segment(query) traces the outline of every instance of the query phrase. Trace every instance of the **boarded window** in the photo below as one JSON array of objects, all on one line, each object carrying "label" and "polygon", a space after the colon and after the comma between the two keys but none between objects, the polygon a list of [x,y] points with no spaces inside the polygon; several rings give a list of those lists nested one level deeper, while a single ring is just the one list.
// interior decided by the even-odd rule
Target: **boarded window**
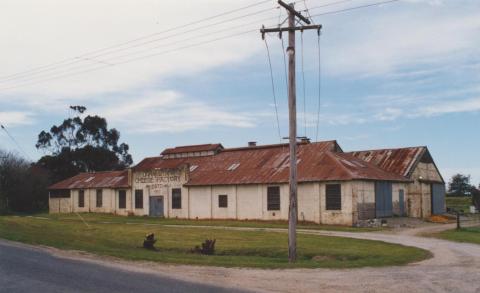
[{"label": "boarded window", "polygon": [[96,207],[102,207],[103,203],[103,190],[101,189],[97,189],[96,192]]},{"label": "boarded window", "polygon": [[278,186],[271,186],[267,188],[267,210],[280,210],[280,187]]},{"label": "boarded window", "polygon": [[326,184],[326,210],[341,210],[341,184]]},{"label": "boarded window", "polygon": [[79,190],[78,199],[78,207],[82,207],[83,208],[85,204],[84,199],[84,190]]},{"label": "boarded window", "polygon": [[118,199],[119,210],[120,209],[125,209],[126,207],[126,190],[119,190]]},{"label": "boarded window", "polygon": [[143,191],[142,189],[138,189],[136,190],[135,191],[135,208],[138,209],[143,209]]},{"label": "boarded window", "polygon": [[218,207],[221,208],[227,208],[228,206],[228,196],[226,195],[219,195],[218,198]]},{"label": "boarded window", "polygon": [[172,189],[172,209],[181,209],[181,189],[179,188],[176,188]]}]

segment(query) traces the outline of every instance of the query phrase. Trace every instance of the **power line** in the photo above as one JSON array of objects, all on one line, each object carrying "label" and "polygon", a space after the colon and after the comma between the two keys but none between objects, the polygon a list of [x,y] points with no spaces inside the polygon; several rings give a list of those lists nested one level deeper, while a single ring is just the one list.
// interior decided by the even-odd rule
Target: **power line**
[{"label": "power line", "polygon": [[310,15],[309,10],[313,10],[325,7],[332,6],[344,3],[355,1],[358,1],[356,0],[341,0],[339,1],[332,2],[325,4],[319,5],[308,8],[307,8],[305,3],[305,8],[304,12],[306,12],[311,19],[312,15]]},{"label": "power line", "polygon": [[[257,30],[252,30],[243,32],[233,35],[222,37],[207,41],[193,44],[161,52],[130,59],[126,60],[126,61],[114,64],[113,65],[119,65],[160,55],[201,45],[233,37],[234,36],[245,34]],[[6,90],[16,88],[22,86],[26,86],[40,83],[46,81],[80,74],[94,71],[102,69],[111,65],[104,65],[97,67],[83,70],[67,74],[56,76],[49,78],[40,80],[35,82],[22,84],[4,88],[1,88],[0,90]],[[385,1],[359,6],[338,10],[332,11],[311,15],[313,17],[324,15],[344,12],[352,10],[375,6],[399,1],[401,0],[388,0],[390,1]],[[345,0],[338,2],[343,2],[347,0]],[[312,10],[313,8],[309,9]],[[282,44],[283,47],[283,41]]]},{"label": "power line", "polygon": [[[288,96],[288,76],[287,69],[286,52],[283,38],[282,38],[280,34],[280,39],[282,47],[283,58],[284,68],[284,73],[286,89],[286,93]],[[288,101],[288,98],[287,99]]]},{"label": "power line", "polygon": [[[211,32],[209,32],[207,36],[204,34],[200,34],[195,36],[182,39],[169,43],[160,45],[153,47],[140,51],[125,54],[118,56],[113,56],[107,59],[99,60],[88,58],[84,59],[90,61],[97,63],[105,64],[111,66],[116,65],[114,61],[109,61],[112,60],[120,59],[122,58],[140,54],[141,53],[151,51],[155,49],[166,47],[189,41],[196,39],[201,39],[207,37],[227,31],[230,31],[238,28],[242,28],[272,19],[273,18],[268,18],[257,21],[255,21],[244,24],[226,28]],[[34,76],[21,81],[22,82],[29,82],[29,81],[44,77],[45,74],[41,74],[40,76]],[[85,67],[84,65],[79,65],[81,66],[74,67],[66,70],[70,71],[71,70],[81,69]],[[58,72],[46,74],[46,78],[53,75],[59,74]]]},{"label": "power line", "polygon": [[21,152],[32,161],[33,161],[31,157],[28,154],[20,145],[16,140],[10,133],[3,124],[0,123],[0,127],[14,143]]},{"label": "power line", "polygon": [[225,12],[185,24],[167,29],[159,32],[140,37],[120,43],[114,45],[91,51],[85,53],[75,57],[67,58],[63,60],[45,65],[37,67],[21,72],[5,76],[0,77],[0,79],[3,79],[25,74],[34,71],[56,65],[58,65],[71,60],[80,57],[84,57],[96,53],[118,47],[130,44],[137,41],[146,39],[169,32],[190,26],[204,22],[227,15],[250,8],[261,5],[268,2],[271,2],[271,0],[265,0],[260,2],[252,4]]},{"label": "power line", "polygon": [[321,102],[321,55],[320,36],[320,32],[317,37],[318,58],[318,105],[317,110],[316,129],[316,136],[315,141],[318,141],[319,133],[320,116]]},{"label": "power line", "polygon": [[[52,67],[37,71],[26,75],[18,76],[14,78],[9,78],[2,81],[0,79],[0,83],[4,83],[10,81],[20,80],[25,79],[31,79],[28,77],[39,75],[37,74],[52,71],[56,71],[57,69],[76,64],[86,60],[100,63],[104,62],[102,61],[92,59],[95,58],[135,48],[144,46],[150,44],[169,39],[211,27],[241,19],[257,15],[270,11],[277,8],[269,8],[262,10],[256,12],[250,13],[233,18],[202,26],[178,33],[159,38],[152,40],[147,41],[129,46],[112,50],[97,54],[88,54],[89,58],[83,57],[74,57],[73,61],[66,63],[61,66]],[[134,53],[129,53],[122,55],[119,57],[110,57],[114,59],[134,54],[138,54],[138,52]],[[147,48],[145,51],[149,51],[163,46],[165,45],[162,45],[151,48]],[[227,30],[231,30],[233,28],[228,28],[212,33],[208,34],[213,34]],[[174,44],[190,39],[190,38],[174,42],[169,44]],[[83,63],[82,65],[76,67],[83,67]],[[243,27],[243,25],[235,27]],[[203,33],[200,37],[205,35]],[[258,23],[259,21],[254,22]]]},{"label": "power line", "polygon": [[306,12],[306,13],[309,19],[311,20],[312,24],[316,24],[315,23],[312,18],[309,11],[306,0],[303,1],[305,9],[304,11]]},{"label": "power line", "polygon": [[[0,83],[4,83],[7,81],[14,81],[19,79],[23,80],[25,79],[30,80],[32,75],[35,76],[41,73],[57,70],[59,68],[65,67],[79,63],[83,61],[89,61],[97,63],[106,63],[102,60],[94,59],[92,58],[103,56],[117,52],[123,51],[168,39],[218,25],[270,11],[277,8],[270,8],[246,14],[195,28],[175,34],[160,38],[146,41],[126,47],[122,48],[122,46],[146,39],[185,27],[211,20],[212,19],[230,14],[269,2],[270,1],[264,1],[257,3],[223,13],[219,14],[218,15],[173,28],[121,43],[116,45],[93,51],[49,65],[43,66],[27,71],[0,78]],[[313,7],[309,10],[312,10],[354,0],[343,0],[335,2]],[[145,49],[148,51],[162,46],[157,46],[156,47]],[[274,18],[268,18],[261,21],[266,21]],[[119,57],[129,56],[128,53]],[[118,49],[108,51],[109,49],[113,49],[116,48]],[[66,63],[64,62],[72,60],[71,62]],[[102,53],[97,52],[107,51]],[[136,52],[132,54],[139,54]],[[118,57],[111,57],[114,58],[120,58]],[[306,6],[306,0],[304,0]],[[89,56],[88,58],[83,56]]]},{"label": "power line", "polygon": [[386,1],[383,1],[369,4],[358,6],[347,8],[339,10],[330,11],[322,13],[311,15],[311,17],[313,17],[325,15],[341,13],[354,10],[365,8],[382,5],[382,4],[386,4],[401,1],[399,0],[390,0]]},{"label": "power line", "polygon": [[[151,54],[129,59],[125,60],[125,61],[114,64],[115,65],[121,65],[129,63],[136,61],[145,59],[174,52],[214,42],[242,35],[249,33],[258,31],[258,29],[253,29],[234,34],[216,38],[192,44],[187,45],[180,47]],[[109,65],[100,65],[100,66],[71,73],[66,74],[53,77],[29,83],[2,88],[0,90],[7,90],[15,88],[37,84],[42,82],[76,75],[95,71],[106,68],[111,66]]]},{"label": "power line", "polygon": [[281,143],[282,139],[280,127],[278,112],[276,95],[275,90],[275,85],[274,81],[272,65],[271,61],[270,52],[268,45],[267,39],[265,38],[264,40],[266,48],[270,73],[272,89],[273,98],[275,107],[275,111],[279,140]]},{"label": "power line", "polygon": [[306,85],[305,81],[304,62],[304,48],[303,31],[301,31],[301,65],[302,79],[303,99],[303,104],[304,132],[304,136],[307,137],[307,127],[306,108]]}]

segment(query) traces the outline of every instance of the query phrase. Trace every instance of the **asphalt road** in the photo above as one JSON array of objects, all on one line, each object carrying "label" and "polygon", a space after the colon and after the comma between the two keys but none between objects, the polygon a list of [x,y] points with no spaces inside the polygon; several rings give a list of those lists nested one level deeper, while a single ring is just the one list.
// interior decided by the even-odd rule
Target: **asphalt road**
[{"label": "asphalt road", "polygon": [[235,290],[201,284],[191,283],[155,275],[131,272],[91,263],[55,257],[47,252],[22,245],[0,240],[0,292],[123,292],[240,292]]}]

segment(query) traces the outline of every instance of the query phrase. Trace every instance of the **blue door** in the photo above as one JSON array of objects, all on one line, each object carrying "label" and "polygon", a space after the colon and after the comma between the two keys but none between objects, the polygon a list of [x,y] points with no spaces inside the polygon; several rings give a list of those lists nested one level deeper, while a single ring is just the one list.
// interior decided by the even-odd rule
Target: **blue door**
[{"label": "blue door", "polygon": [[149,214],[150,216],[159,217],[163,217],[164,215],[164,211],[163,196],[151,196],[149,199]]},{"label": "blue door", "polygon": [[438,184],[436,183],[431,185],[431,202],[432,214],[441,214],[445,213],[445,185],[443,184]]},{"label": "blue door", "polygon": [[385,182],[375,182],[375,201],[376,217],[379,218],[384,217],[388,217],[392,216],[392,184],[389,182]]},{"label": "blue door", "polygon": [[404,195],[404,191],[405,190],[401,189],[399,191],[399,210],[400,216],[405,216],[405,208]]}]

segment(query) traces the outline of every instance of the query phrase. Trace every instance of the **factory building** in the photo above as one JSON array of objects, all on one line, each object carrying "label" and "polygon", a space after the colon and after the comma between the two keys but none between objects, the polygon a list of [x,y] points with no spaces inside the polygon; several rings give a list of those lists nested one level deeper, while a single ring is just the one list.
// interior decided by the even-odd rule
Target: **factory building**
[{"label": "factory building", "polygon": [[[83,173],[50,186],[50,212],[101,212],[125,215],[143,215],[173,218],[198,219],[288,220],[289,196],[288,192],[289,156],[288,144],[260,145],[249,143],[248,147],[225,148],[220,144],[209,144],[175,147],[164,150],[159,156],[144,159],[131,169],[124,171]],[[443,213],[445,209],[445,183],[426,147],[418,147],[348,152],[344,152],[335,140],[314,143],[304,142],[298,143],[298,220],[324,224],[353,225],[369,219],[397,216],[424,217]]]}]

